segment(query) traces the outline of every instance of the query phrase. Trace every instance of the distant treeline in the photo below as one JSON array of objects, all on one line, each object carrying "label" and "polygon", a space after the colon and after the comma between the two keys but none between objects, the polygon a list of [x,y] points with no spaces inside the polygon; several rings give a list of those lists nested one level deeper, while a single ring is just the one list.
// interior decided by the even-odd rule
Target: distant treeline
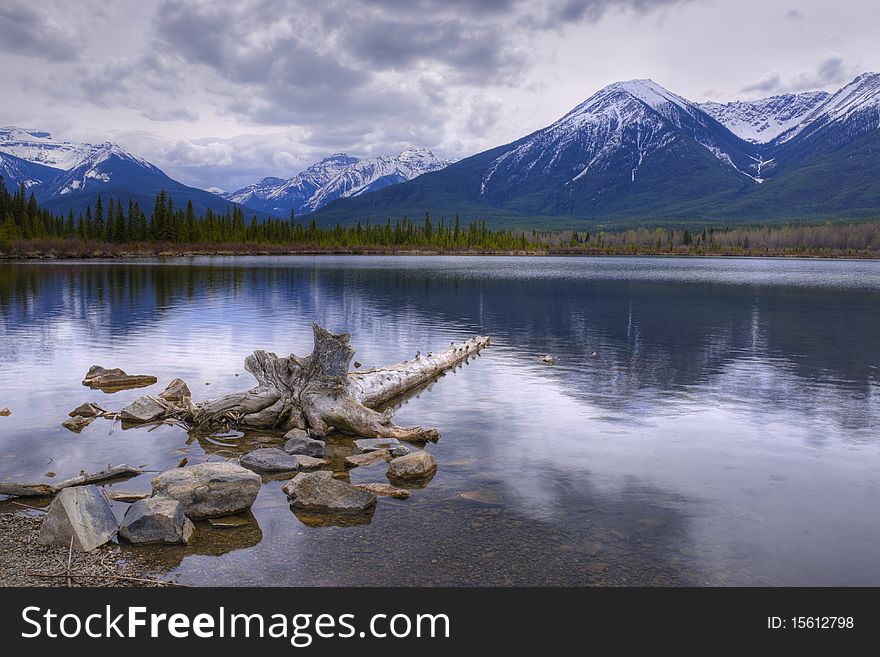
[{"label": "distant treeline", "polygon": [[33,194],[28,195],[24,185],[11,194],[0,177],[0,254],[11,256],[42,256],[81,257],[170,253],[325,252],[396,252],[574,254],[792,255],[880,257],[880,222],[688,229],[682,228],[546,232],[530,230],[490,230],[484,221],[473,221],[464,226],[457,215],[452,221],[433,221],[427,211],[423,220],[413,221],[407,218],[376,224],[324,227],[311,218],[305,225],[291,213],[289,219],[247,220],[243,210],[237,206],[218,214],[209,209],[197,216],[191,202],[184,208],[175,207],[171,198],[161,191],[149,215],[134,201],[125,205],[110,198],[105,206],[99,196],[95,206],[76,216],[71,212],[59,216],[40,208]]}]

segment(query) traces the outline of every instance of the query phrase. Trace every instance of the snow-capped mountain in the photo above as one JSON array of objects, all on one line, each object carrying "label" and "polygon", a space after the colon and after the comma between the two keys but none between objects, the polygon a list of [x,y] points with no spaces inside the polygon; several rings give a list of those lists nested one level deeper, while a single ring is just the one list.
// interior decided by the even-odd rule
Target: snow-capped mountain
[{"label": "snow-capped mountain", "polygon": [[92,154],[97,147],[90,144],[77,144],[53,138],[49,132],[31,129],[24,129],[11,126],[0,128],[0,152],[4,152],[30,162],[62,170],[72,169]]},{"label": "snow-capped mountain", "polygon": [[416,216],[426,208],[441,216],[462,212],[476,216],[501,217],[510,223],[534,217],[558,217],[565,221],[613,218],[644,221],[665,217],[680,220],[707,217],[752,218],[818,216],[877,216],[880,208],[880,76],[868,72],[832,95],[823,91],[777,96],[757,101],[695,104],[649,80],[622,81],[605,87],[546,128],[511,143],[468,157],[438,172],[361,197],[343,199],[319,211],[321,220],[351,222],[393,216]]},{"label": "snow-capped mountain", "polygon": [[35,195],[42,206],[55,211],[82,210],[89,205],[94,206],[100,194],[106,203],[111,197],[124,204],[133,199],[144,208],[151,208],[156,194],[164,189],[181,206],[191,199],[197,211],[203,211],[209,207],[216,211],[224,211],[230,204],[213,194],[186,186],[170,178],[156,166],[112,143],[94,144],[78,144],[57,139],[45,131],[7,127],[0,130],[0,173],[8,187],[17,187],[22,183]]},{"label": "snow-capped mountain", "polygon": [[623,179],[634,184],[645,161],[691,149],[696,143],[724,167],[752,179],[753,158],[743,150],[741,142],[694,104],[672,93],[650,80],[634,80],[608,85],[551,125],[513,144],[490,162],[480,182],[480,195],[491,195],[494,187],[500,187],[503,193],[511,186],[521,185],[530,179],[542,179],[548,175],[566,179],[562,184],[576,193],[580,181],[595,178]]},{"label": "snow-capped mountain", "polygon": [[341,153],[335,154],[312,165],[292,178],[286,179],[268,177],[234,192],[222,195],[228,200],[276,215],[286,215],[292,209],[296,215],[312,212],[336,199],[356,196],[394,184],[410,180],[424,173],[441,169],[449,163],[438,158],[428,149],[409,149],[395,156],[382,156],[374,158],[361,159]]},{"label": "snow-capped mountain", "polygon": [[798,94],[784,94],[754,101],[736,101],[723,104],[714,102],[700,103],[699,107],[740,138],[752,143],[761,144],[770,142],[800,124],[808,114],[829,97],[829,93],[822,91],[812,91]]}]

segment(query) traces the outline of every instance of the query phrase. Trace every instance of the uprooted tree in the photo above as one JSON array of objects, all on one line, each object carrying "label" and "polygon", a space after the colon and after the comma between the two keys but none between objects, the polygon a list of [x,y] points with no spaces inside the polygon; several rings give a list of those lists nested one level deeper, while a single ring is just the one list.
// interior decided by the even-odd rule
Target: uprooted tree
[{"label": "uprooted tree", "polygon": [[429,382],[446,370],[466,361],[491,343],[489,337],[477,336],[437,353],[417,354],[413,359],[383,367],[357,371],[348,371],[355,352],[349,343],[349,334],[335,334],[313,323],[314,347],[310,356],[302,357],[293,354],[283,357],[259,349],[245,359],[245,369],[257,378],[258,385],[250,390],[199,403],[185,402],[169,402],[150,397],[151,401],[162,405],[166,416],[173,416],[196,428],[224,424],[240,428],[287,430],[295,428],[322,431],[337,429],[368,437],[386,437],[418,442],[436,440],[439,434],[435,429],[401,427],[392,422],[393,409],[376,410],[391,400]]}]

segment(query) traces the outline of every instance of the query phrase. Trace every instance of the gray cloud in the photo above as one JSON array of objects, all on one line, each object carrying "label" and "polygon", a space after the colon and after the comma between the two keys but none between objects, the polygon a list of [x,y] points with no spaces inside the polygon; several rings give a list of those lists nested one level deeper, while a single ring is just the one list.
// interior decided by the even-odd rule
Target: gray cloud
[{"label": "gray cloud", "polygon": [[778,70],[771,71],[760,79],[743,87],[741,91],[748,94],[756,93],[769,95],[816,90],[838,85],[851,81],[860,72],[857,65],[849,65],[841,55],[831,54],[820,60],[813,70],[802,71],[786,77]]},{"label": "gray cloud", "polygon": [[41,58],[53,61],[67,61],[78,58],[77,36],[74,31],[59,24],[52,16],[48,7],[36,8],[33,3],[14,0],[4,0],[0,7],[0,49],[9,53]]}]

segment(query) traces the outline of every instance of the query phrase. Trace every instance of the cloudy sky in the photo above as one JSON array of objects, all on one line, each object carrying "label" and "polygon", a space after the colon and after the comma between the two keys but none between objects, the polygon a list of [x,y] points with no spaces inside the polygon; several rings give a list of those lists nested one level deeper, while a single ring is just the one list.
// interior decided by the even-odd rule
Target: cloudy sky
[{"label": "cloudy sky", "polygon": [[188,1],[2,0],[0,7],[0,124],[45,129],[69,141],[114,141],[157,164],[175,178],[195,186],[235,189],[266,175],[288,177],[322,157],[340,151],[363,156],[397,152],[410,146],[429,147],[442,156],[459,158],[512,140],[550,123],[608,83],[647,77],[694,101],[762,97],[788,91],[836,89],[862,71],[880,69],[880,46],[876,28],[880,10],[873,0],[561,0],[289,0]]}]

